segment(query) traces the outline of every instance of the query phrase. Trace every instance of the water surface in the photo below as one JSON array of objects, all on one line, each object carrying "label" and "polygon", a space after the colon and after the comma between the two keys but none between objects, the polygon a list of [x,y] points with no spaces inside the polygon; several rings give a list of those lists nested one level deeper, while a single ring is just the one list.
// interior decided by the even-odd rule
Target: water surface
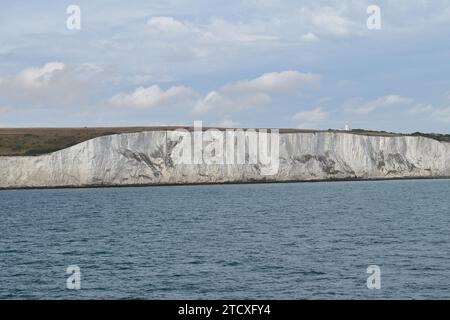
[{"label": "water surface", "polygon": [[[103,299],[107,298],[130,299],[280,299],[391,298],[426,298],[450,299],[450,180],[411,180],[403,181],[309,183],[122,188],[0,191],[0,299]],[[66,290],[66,267],[77,264],[81,269],[81,290]],[[381,268],[381,290],[368,290],[366,268],[373,263]]]}]

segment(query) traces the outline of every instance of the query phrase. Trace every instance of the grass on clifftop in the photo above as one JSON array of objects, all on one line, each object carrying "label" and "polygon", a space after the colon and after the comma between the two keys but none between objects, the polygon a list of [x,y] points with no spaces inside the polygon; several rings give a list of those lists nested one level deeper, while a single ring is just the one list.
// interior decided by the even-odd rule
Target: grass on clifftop
[{"label": "grass on clifftop", "polygon": [[44,128],[0,129],[0,156],[33,156],[48,153],[66,148],[87,140],[102,136],[121,133],[139,132],[149,129],[147,128],[135,127],[137,128]]},{"label": "grass on clifftop", "polygon": [[[6,128],[0,129],[0,156],[35,156],[57,151],[94,138],[107,135],[125,133],[131,133],[155,130],[173,130],[177,128],[192,130],[190,127],[106,127],[104,128]],[[354,129],[349,133],[374,136],[401,136],[401,134],[388,132],[370,131],[359,129]],[[441,141],[450,142],[450,135],[434,134],[426,134],[415,132],[412,136],[422,136]],[[285,129],[280,129],[280,133],[317,132],[317,130]],[[337,130],[328,130],[332,132]]]}]

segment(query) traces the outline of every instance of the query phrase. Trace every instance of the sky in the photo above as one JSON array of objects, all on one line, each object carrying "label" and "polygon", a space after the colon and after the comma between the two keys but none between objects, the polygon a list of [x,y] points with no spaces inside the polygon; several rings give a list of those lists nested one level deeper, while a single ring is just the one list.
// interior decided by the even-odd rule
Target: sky
[{"label": "sky", "polygon": [[[340,129],[347,124],[352,128],[401,132],[425,132],[450,133],[450,0],[394,0],[390,1],[340,0],[331,1],[249,0],[223,1],[210,0],[94,1],[24,1],[0,0],[0,127],[66,127],[176,125],[193,125],[193,121],[202,121],[205,126],[230,127]],[[374,17],[366,11],[371,4],[380,7],[380,29],[368,28],[367,20]],[[80,8],[80,29],[68,28],[67,21],[73,18],[73,12],[66,13],[70,4]]]}]

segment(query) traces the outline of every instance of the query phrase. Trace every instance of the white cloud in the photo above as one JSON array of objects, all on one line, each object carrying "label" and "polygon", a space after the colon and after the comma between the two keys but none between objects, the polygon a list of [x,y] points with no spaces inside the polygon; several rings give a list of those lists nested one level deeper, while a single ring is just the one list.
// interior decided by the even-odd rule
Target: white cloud
[{"label": "white cloud", "polygon": [[190,27],[186,24],[177,20],[172,17],[159,16],[157,17],[151,17],[147,22],[148,29],[151,31],[160,32],[164,33],[179,34],[184,33],[190,31]]},{"label": "white cloud", "polygon": [[344,104],[343,108],[346,112],[355,114],[364,115],[368,114],[382,108],[393,107],[408,105],[414,103],[414,99],[405,98],[398,95],[389,95],[373,100],[369,101],[365,101],[361,98],[353,98],[349,100]]},{"label": "white cloud", "polygon": [[[278,14],[268,11],[258,15],[235,17],[209,15],[204,19],[190,20],[186,19],[182,20],[176,18],[176,16],[155,15],[146,20],[144,29],[141,22],[140,29],[133,38],[141,39],[143,47],[160,52],[164,56],[182,60],[215,57],[221,54],[232,53],[237,56],[244,56],[246,51],[236,51],[246,49],[262,49],[266,52],[273,48],[283,47],[290,51],[297,46],[303,46],[323,38],[341,38],[361,34],[367,30],[364,19],[352,12],[347,5],[337,4],[330,5],[306,4],[288,5],[289,10],[281,10]],[[266,5],[259,3],[255,9],[259,10]],[[365,7],[358,12],[365,16]]]},{"label": "white cloud", "polygon": [[414,115],[426,113],[431,113],[434,109],[434,107],[430,105],[419,104],[409,110],[408,111],[409,114]]},{"label": "white cloud", "polygon": [[222,89],[223,92],[228,94],[237,93],[249,93],[253,92],[276,93],[283,93],[297,90],[308,85],[316,85],[320,80],[320,75],[309,73],[303,73],[296,71],[284,71],[282,72],[277,72],[267,73],[253,80],[241,80],[236,83],[224,86]]},{"label": "white cloud", "polygon": [[19,73],[12,79],[13,83],[13,86],[16,86],[31,89],[40,88],[48,85],[54,80],[58,73],[66,68],[65,64],[60,62],[50,62],[39,68],[28,68],[24,70]]},{"label": "white cloud", "polygon": [[276,41],[279,37],[272,33],[266,24],[258,22],[250,22],[246,23],[240,22],[230,22],[222,18],[215,17],[210,20],[209,23],[200,27],[201,34],[204,41],[209,41],[215,43],[227,42],[228,43],[245,43],[249,44],[262,42],[264,43]]},{"label": "white cloud", "polygon": [[[280,16],[270,16],[232,21],[223,17],[215,16],[210,16],[208,20],[202,23],[187,21],[181,21],[171,16],[154,16],[149,18],[146,23],[146,30],[155,36],[156,43],[168,36],[177,36],[181,42],[162,47],[171,50],[181,48],[185,51],[193,53],[199,58],[221,50],[229,50],[236,46],[249,46],[262,44],[273,46],[283,46],[289,43],[313,42],[318,40],[320,36],[340,38],[363,33],[366,29],[365,20],[360,21],[359,17],[355,17],[346,5],[335,5],[331,6],[321,5],[308,5],[295,6],[292,10],[283,11]],[[361,12],[365,13],[365,8]]]},{"label": "white cloud", "polygon": [[236,51],[243,47],[248,48],[271,46],[278,43],[278,35],[273,32],[267,21],[230,21],[224,18],[213,16],[208,18],[205,22],[181,21],[169,16],[158,16],[149,18],[144,28],[145,32],[142,34],[146,38],[140,38],[142,36],[138,31],[136,35],[142,40],[142,44],[146,47],[161,53],[161,56],[170,57],[179,61],[202,59]]},{"label": "white cloud", "polygon": [[450,123],[450,107],[442,107],[438,108],[431,105],[418,104],[407,112],[411,115],[416,116],[420,115],[421,117],[428,116],[435,121],[445,123]]},{"label": "white cloud", "polygon": [[320,33],[338,36],[346,36],[360,32],[362,28],[359,24],[343,16],[344,15],[335,8],[329,7],[321,7],[320,9],[309,12],[312,16],[311,21],[316,30]]},{"label": "white cloud", "polygon": [[193,90],[184,86],[174,86],[164,91],[158,85],[154,85],[147,88],[141,87],[137,88],[131,93],[121,93],[114,96],[110,99],[110,103],[114,106],[138,108],[150,108],[172,104],[191,99],[196,96]]},{"label": "white cloud", "polygon": [[71,105],[89,100],[89,94],[94,90],[100,87],[100,81],[93,81],[98,74],[103,70],[94,64],[81,64],[72,66],[68,66],[64,63],[55,61],[56,62],[49,62],[40,67],[34,67],[26,68],[14,75],[5,77],[0,83],[0,94],[5,100],[7,104],[13,106],[22,105],[26,106],[59,107]]},{"label": "white cloud", "polygon": [[279,94],[285,94],[294,93],[306,86],[314,86],[319,84],[320,80],[320,76],[312,73],[303,73],[296,71],[283,71],[264,74],[257,78],[249,80],[243,80],[230,84],[224,86],[216,90],[211,91],[201,98],[198,98],[200,94],[185,86],[173,86],[166,90],[161,89],[157,84],[149,87],[139,87],[132,92],[128,93],[120,93],[115,95],[109,99],[109,103],[114,106],[141,108],[151,108],[166,105],[170,105],[182,103],[186,106],[193,108],[192,112],[195,114],[203,114],[213,111],[220,113],[232,112],[250,108],[268,105],[272,102],[272,96]]},{"label": "white cloud", "polygon": [[[155,55],[151,63],[158,67],[161,60],[166,62],[170,59],[179,62],[203,60],[211,58],[217,61],[223,56],[231,61],[234,55],[237,60],[247,55],[248,50],[255,50],[254,55],[262,53],[258,49],[264,50],[265,54],[270,52],[274,49],[285,48],[287,52],[294,52],[300,48],[320,39],[340,38],[362,33],[367,30],[364,19],[361,19],[361,15],[365,18],[365,8],[349,9],[351,6],[340,3],[327,5],[299,3],[286,4],[283,8],[275,13],[269,10],[258,14],[253,10],[260,10],[267,6],[261,2],[255,7],[237,16],[230,16],[220,10],[220,16],[203,7],[209,14],[197,16],[193,19],[187,18],[191,15],[175,10],[163,10],[145,20],[136,20],[132,27],[135,34],[127,34],[128,29],[108,39],[102,39],[103,46],[97,40],[94,45],[104,50],[105,45],[110,48],[112,53],[106,55],[129,54],[130,49],[140,54]],[[240,3],[232,7],[238,8]],[[210,5],[205,3],[201,7]]]},{"label": "white cloud", "polygon": [[234,111],[246,108],[268,105],[272,102],[272,96],[278,94],[284,94],[293,93],[298,91],[306,86],[315,86],[319,84],[320,80],[320,75],[309,73],[303,73],[296,71],[278,72],[268,73],[251,80],[242,80],[235,83],[226,85],[216,91],[212,91],[207,94],[205,98],[199,100],[194,108],[194,113],[199,114],[208,112],[212,110],[225,111]]},{"label": "white cloud", "polygon": [[309,32],[307,33],[302,35],[301,39],[305,42],[314,42],[319,40],[319,38],[313,33]]},{"label": "white cloud", "polygon": [[298,113],[293,116],[292,120],[297,123],[297,128],[317,128],[323,120],[324,120],[328,117],[328,113],[324,111],[322,107],[318,107],[316,108],[311,110],[298,112]]},{"label": "white cloud", "polygon": [[193,114],[204,114],[209,112],[213,110],[217,111],[221,113],[228,112],[237,111],[249,108],[258,107],[270,104],[272,100],[270,95],[261,92],[257,92],[242,94],[238,94],[228,95],[221,92],[216,91],[212,91],[207,94],[205,98],[198,100],[193,110]]}]

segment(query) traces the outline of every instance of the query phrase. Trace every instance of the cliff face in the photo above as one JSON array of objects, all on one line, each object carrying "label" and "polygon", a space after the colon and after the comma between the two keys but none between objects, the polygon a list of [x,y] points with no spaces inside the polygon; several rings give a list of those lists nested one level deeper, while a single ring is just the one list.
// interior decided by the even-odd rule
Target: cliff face
[{"label": "cliff face", "polygon": [[68,186],[111,185],[209,183],[263,181],[295,181],[355,178],[366,179],[412,177],[450,177],[450,144],[422,137],[393,137],[367,136],[345,133],[329,132],[280,134],[279,149],[279,171],[273,176],[262,176],[260,165],[237,165],[175,164],[173,160],[173,144],[167,144],[167,131],[151,131],[146,132],[114,135],[96,138],[51,154],[33,157],[0,157],[0,188],[45,187]]}]

